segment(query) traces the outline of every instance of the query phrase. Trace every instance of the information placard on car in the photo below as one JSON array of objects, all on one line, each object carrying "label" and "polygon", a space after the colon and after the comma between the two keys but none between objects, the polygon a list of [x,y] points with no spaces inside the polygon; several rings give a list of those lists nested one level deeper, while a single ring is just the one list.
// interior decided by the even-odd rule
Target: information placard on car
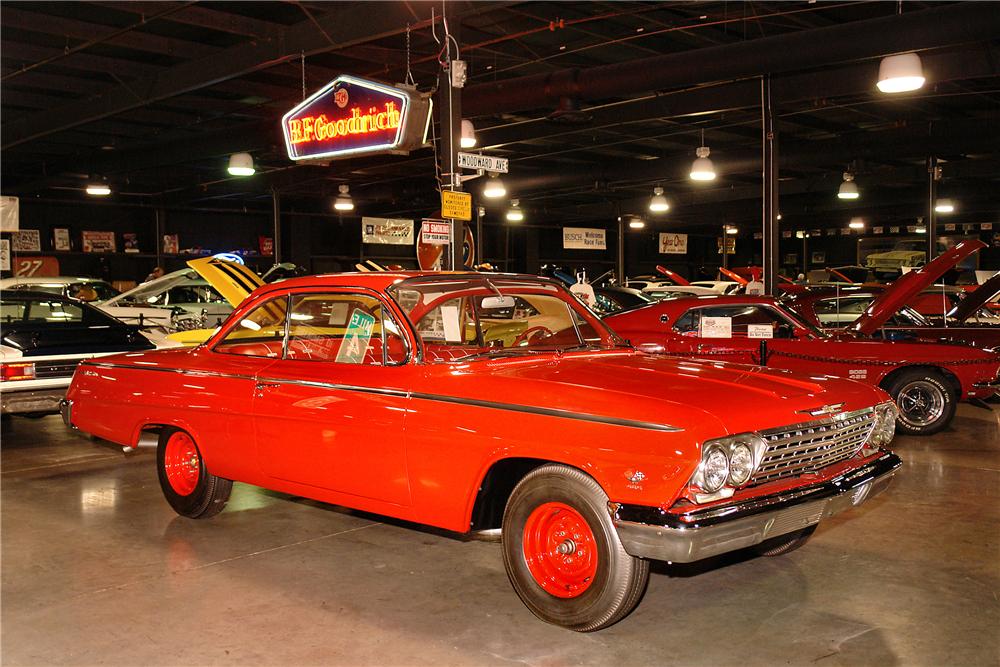
[{"label": "information placard on car", "polygon": [[701,338],[732,338],[732,317],[707,317],[703,316],[700,321],[700,330],[699,334]]}]

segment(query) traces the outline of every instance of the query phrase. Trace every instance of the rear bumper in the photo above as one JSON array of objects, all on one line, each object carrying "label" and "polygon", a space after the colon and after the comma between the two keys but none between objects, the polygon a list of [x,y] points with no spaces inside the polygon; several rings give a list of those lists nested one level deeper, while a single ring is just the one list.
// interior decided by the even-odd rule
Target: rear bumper
[{"label": "rear bumper", "polygon": [[77,428],[72,423],[72,413],[73,401],[65,398],[59,401],[59,411],[65,425],[75,430]]},{"label": "rear bumper", "polygon": [[5,414],[42,413],[57,413],[59,409],[59,402],[65,397],[67,386],[62,386],[57,388],[21,391],[0,391],[0,413]]},{"label": "rear bumper", "polygon": [[902,461],[894,454],[887,452],[866,465],[825,482],[743,502],[694,510],[681,514],[668,513],[656,508],[609,503],[609,511],[625,550],[632,556],[671,562],[690,562],[755,545],[771,538],[796,531],[817,523],[822,519],[859,505],[885,490]]}]

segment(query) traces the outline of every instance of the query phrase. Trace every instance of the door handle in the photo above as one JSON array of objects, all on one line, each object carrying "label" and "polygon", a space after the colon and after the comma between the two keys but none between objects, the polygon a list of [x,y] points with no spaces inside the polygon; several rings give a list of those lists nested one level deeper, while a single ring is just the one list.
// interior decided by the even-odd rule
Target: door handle
[{"label": "door handle", "polygon": [[255,391],[254,393],[255,397],[262,397],[267,389],[274,388],[280,386],[280,383],[272,382],[257,382],[255,385]]}]

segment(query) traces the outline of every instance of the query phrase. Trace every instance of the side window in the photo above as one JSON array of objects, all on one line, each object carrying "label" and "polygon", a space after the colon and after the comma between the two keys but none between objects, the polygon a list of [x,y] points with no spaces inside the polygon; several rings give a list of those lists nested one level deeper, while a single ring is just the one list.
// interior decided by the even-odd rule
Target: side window
[{"label": "side window", "polygon": [[253,310],[237,323],[213,349],[220,353],[260,357],[272,357],[277,358],[282,355],[287,304],[287,296],[280,296],[266,302]]},{"label": "side window", "polygon": [[748,338],[750,326],[758,327],[753,337],[760,337],[760,327],[767,327],[772,331],[768,337],[779,338],[792,338],[792,325],[771,309],[753,305],[716,307],[691,309],[675,323],[674,329],[683,335],[701,336],[701,318],[730,318],[731,338]]},{"label": "side window", "polygon": [[79,324],[83,322],[83,309],[78,305],[57,300],[30,301],[27,308],[26,320],[35,322],[72,323]]},{"label": "side window", "polygon": [[27,302],[18,300],[12,300],[10,301],[4,301],[0,302],[0,322],[8,323],[24,320]]},{"label": "side window", "polygon": [[[422,316],[415,325],[424,342],[451,345],[477,345],[479,340],[479,333],[472,302],[466,298],[458,298],[448,300],[432,309]],[[508,319],[513,316],[509,314]]]},{"label": "side window", "polygon": [[698,309],[693,309],[688,311],[675,322],[673,327],[676,332],[685,335],[697,335],[699,330],[700,320],[700,314]]},{"label": "side window", "polygon": [[292,296],[289,320],[289,330],[286,359],[329,362],[359,365],[396,365],[405,362],[407,350],[399,325],[383,308],[379,300],[368,295],[329,293],[309,293]]}]

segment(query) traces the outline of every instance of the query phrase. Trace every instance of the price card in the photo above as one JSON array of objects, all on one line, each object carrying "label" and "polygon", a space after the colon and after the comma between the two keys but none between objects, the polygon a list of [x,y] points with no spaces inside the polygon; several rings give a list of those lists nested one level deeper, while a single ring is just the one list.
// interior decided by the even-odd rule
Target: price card
[{"label": "price card", "polygon": [[770,324],[749,324],[747,332],[748,338],[755,339],[770,339],[774,337],[774,330]]},{"label": "price card", "polygon": [[728,317],[707,317],[703,316],[700,321],[700,338],[732,338],[732,318]]}]

